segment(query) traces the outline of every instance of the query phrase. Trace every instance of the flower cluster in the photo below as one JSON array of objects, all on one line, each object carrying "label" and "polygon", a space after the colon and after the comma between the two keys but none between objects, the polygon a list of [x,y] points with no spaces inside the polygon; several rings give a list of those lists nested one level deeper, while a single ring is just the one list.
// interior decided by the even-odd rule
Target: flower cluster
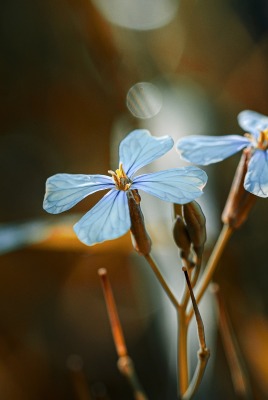
[{"label": "flower cluster", "polygon": [[119,168],[115,171],[108,171],[111,176],[101,175],[57,174],[49,178],[46,183],[46,191],[43,206],[48,213],[56,214],[66,211],[90,194],[102,190],[108,189],[109,191],[102,199],[75,224],[74,229],[79,239],[85,244],[89,245],[120,237],[130,229],[131,223],[127,197],[132,196],[137,199],[137,190],[142,190],[165,201],[183,204],[187,203],[199,197],[207,180],[206,173],[200,169],[192,166],[181,168],[176,168],[153,173],[135,176],[136,171],[167,153],[175,144],[170,136],[154,137],[146,130],[134,130],[119,145]]},{"label": "flower cluster", "polygon": [[[169,151],[175,144],[170,136],[154,137],[146,130],[141,129],[132,131],[119,145],[119,168],[115,171],[108,171],[110,175],[57,174],[49,178],[46,183],[46,191],[43,206],[48,213],[56,214],[66,211],[90,194],[102,190],[109,190],[105,196],[75,224],[74,229],[78,237],[83,243],[90,245],[119,237],[126,233],[131,227],[131,219],[129,209],[129,201],[130,197],[139,203],[139,197],[138,190],[142,190],[165,201],[180,204],[189,203],[200,196],[207,180],[206,173],[197,167],[191,166],[166,170],[149,174],[135,175],[138,170],[157,159]],[[261,197],[268,197],[268,117],[262,115],[253,111],[245,110],[238,115],[238,123],[246,132],[244,136],[238,135],[216,136],[194,136],[184,137],[177,142],[176,147],[182,158],[194,164],[205,165],[221,161],[243,149],[247,149],[250,155],[244,182],[244,188],[249,192]]]},{"label": "flower cluster", "polygon": [[[169,299],[177,311],[178,349],[178,385],[181,399],[192,399],[202,380],[210,354],[206,344],[204,325],[198,308],[198,304],[211,283],[222,252],[235,229],[239,228],[246,219],[257,197],[268,197],[268,117],[248,110],[238,114],[238,124],[247,132],[243,135],[211,136],[190,136],[180,139],[175,146],[183,159],[194,164],[206,165],[221,161],[241,150],[243,151],[222,216],[223,228],[205,267],[201,269],[203,262],[203,252],[206,239],[206,218],[195,199],[202,195],[202,190],[207,181],[207,173],[195,166],[190,166],[137,175],[137,171],[165,154],[172,149],[174,142],[170,136],[154,137],[145,129],[134,130],[119,144],[119,167],[114,171],[108,171],[109,175],[57,174],[48,178],[43,206],[48,213],[57,214],[68,210],[89,195],[102,190],[108,191],[103,198],[82,217],[73,227],[78,238],[87,245],[91,245],[119,237],[130,230],[134,249],[145,258]],[[180,301],[170,287],[151,255],[152,242],[147,232],[140,204],[140,190],[167,202],[174,203],[173,238],[178,248],[186,283]],[[107,271],[102,268],[99,272],[102,282],[115,343],[118,355],[118,365],[122,374],[127,376],[132,385],[135,399],[137,392],[143,399],[147,398],[142,391],[126,349],[125,342],[107,276]],[[190,382],[188,376],[187,331],[193,315],[196,320],[199,345],[197,366]],[[230,360],[230,368],[233,372],[233,359],[241,377],[246,381],[236,351],[235,339],[230,325],[225,323],[221,333],[229,339],[222,341]],[[226,320],[220,296],[217,293],[219,314],[219,320]]]}]

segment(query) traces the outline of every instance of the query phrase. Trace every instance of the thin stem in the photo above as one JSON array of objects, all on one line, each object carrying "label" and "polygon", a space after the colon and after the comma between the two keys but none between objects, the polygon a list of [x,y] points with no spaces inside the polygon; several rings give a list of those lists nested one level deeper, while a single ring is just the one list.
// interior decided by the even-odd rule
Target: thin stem
[{"label": "thin stem", "polygon": [[198,334],[200,348],[198,352],[198,363],[193,377],[186,391],[183,393],[182,400],[190,400],[198,388],[202,380],[203,375],[209,358],[210,353],[206,345],[205,337],[204,326],[197,304],[193,291],[188,273],[185,267],[183,269],[188,288],[189,290],[196,319]]},{"label": "thin stem", "polygon": [[186,391],[182,397],[182,400],[188,400],[192,399],[193,396],[197,390],[202,380],[206,367],[208,361],[209,355],[205,355],[200,351],[198,351],[198,363],[193,377]]},{"label": "thin stem", "polygon": [[[180,301],[185,310],[186,310],[190,297],[190,293],[187,286],[187,283],[185,282],[184,290],[183,291],[181,301]],[[189,270],[188,268],[190,279],[192,278],[192,270]],[[184,261],[183,259],[182,261]]]},{"label": "thin stem", "polygon": [[102,285],[108,313],[112,332],[115,345],[118,357],[123,357],[127,355],[127,350],[123,332],[122,327],[120,322],[116,305],[111,287],[110,283],[108,278],[106,269],[102,268],[98,270],[99,277],[100,275]]},{"label": "thin stem", "polygon": [[188,325],[186,318],[186,311],[183,307],[178,312],[178,374],[179,390],[182,397],[187,390],[189,382],[188,359],[187,343]]},{"label": "thin stem", "polygon": [[219,316],[219,327],[223,343],[231,374],[234,389],[239,399],[244,400],[250,399],[251,397],[250,385],[246,371],[243,363],[242,358],[229,316],[226,309],[224,302],[219,289],[218,285],[214,284],[213,287],[213,291],[217,300]]},{"label": "thin stem", "polygon": [[[194,288],[198,279],[201,269],[201,263],[199,263],[194,267],[189,270],[187,267],[187,269],[188,273],[191,280],[191,284],[192,288]],[[182,306],[186,309],[190,298],[190,293],[188,289],[187,284],[185,284],[184,292],[182,298],[181,302]]]},{"label": "thin stem", "polygon": [[118,361],[118,366],[119,370],[127,379],[129,383],[132,388],[134,397],[135,400],[148,400],[148,399],[143,390],[140,384],[137,376],[135,371],[133,363],[130,357],[126,356],[127,357],[120,357]]},{"label": "thin stem", "polygon": [[[178,377],[180,384],[180,389],[181,397],[187,392],[189,383],[188,358],[187,338],[189,322],[187,318],[186,310],[188,302],[190,298],[190,292],[188,289],[187,282],[186,282],[183,295],[182,296],[180,313],[179,311],[178,316],[179,321],[178,326]],[[200,265],[195,267],[190,269],[190,274],[192,275],[192,279],[195,285],[200,269]]]},{"label": "thin stem", "polygon": [[120,371],[127,379],[132,389],[135,400],[148,400],[148,399],[144,392],[136,374],[134,366],[132,361],[128,354],[128,353],[123,332],[119,318],[116,305],[113,294],[111,286],[107,275],[107,271],[102,267],[98,272],[101,279],[102,285],[108,313],[113,336],[114,341],[118,356],[118,367]]},{"label": "thin stem", "polygon": [[156,263],[150,254],[146,255],[144,255],[145,258],[148,262],[154,273],[160,284],[166,293],[172,303],[175,307],[176,309],[180,309],[182,307],[181,306],[176,298],[170,289],[160,271]]},{"label": "thin stem", "polygon": [[195,316],[197,325],[199,342],[200,348],[201,351],[205,351],[207,349],[206,344],[205,338],[204,325],[198,307],[193,291],[189,277],[188,273],[186,268],[184,266],[183,270],[187,284],[189,290]]},{"label": "thin stem", "polygon": [[[233,231],[233,228],[226,224],[224,224],[221,232],[209,259],[206,267],[199,283],[196,290],[196,299],[197,303],[199,303],[210,283],[214,274],[220,258],[225,247],[228,242],[231,235]],[[188,319],[191,320],[194,312],[192,308],[188,315]]]},{"label": "thin stem", "polygon": [[187,339],[188,325],[186,321],[186,310],[181,305],[176,298],[170,289],[162,275],[156,263],[153,259],[150,254],[148,255],[144,255],[162,287],[166,293],[171,302],[174,306],[176,308],[178,321],[178,374],[179,390],[182,395],[187,389],[188,385],[188,364],[187,343]]}]

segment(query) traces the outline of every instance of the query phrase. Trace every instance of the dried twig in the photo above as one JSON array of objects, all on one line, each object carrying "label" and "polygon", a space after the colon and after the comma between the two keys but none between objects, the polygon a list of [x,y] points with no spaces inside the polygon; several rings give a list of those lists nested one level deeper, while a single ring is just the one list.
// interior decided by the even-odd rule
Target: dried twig
[{"label": "dried twig", "polygon": [[118,356],[118,367],[120,371],[127,379],[133,391],[134,396],[135,400],[148,400],[137,377],[133,363],[130,357],[129,357],[122,328],[118,314],[117,309],[112,290],[110,283],[108,278],[106,269],[102,268],[98,272],[101,279],[106,304],[115,345]]}]

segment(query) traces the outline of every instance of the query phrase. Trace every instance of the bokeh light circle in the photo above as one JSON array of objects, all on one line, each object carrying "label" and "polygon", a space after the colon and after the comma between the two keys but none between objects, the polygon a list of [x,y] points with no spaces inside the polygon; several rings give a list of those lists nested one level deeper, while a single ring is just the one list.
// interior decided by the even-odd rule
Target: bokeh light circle
[{"label": "bokeh light circle", "polygon": [[130,88],[127,94],[126,101],[127,106],[129,110],[134,116],[138,118],[145,119],[151,118],[159,113],[161,109],[162,105],[162,96],[160,90],[156,86],[151,83],[147,82],[139,82]]},{"label": "bokeh light circle", "polygon": [[147,30],[156,29],[165,26],[173,19],[177,12],[179,0],[102,0],[92,0],[96,7],[108,21],[118,26],[130,29],[139,30]]}]

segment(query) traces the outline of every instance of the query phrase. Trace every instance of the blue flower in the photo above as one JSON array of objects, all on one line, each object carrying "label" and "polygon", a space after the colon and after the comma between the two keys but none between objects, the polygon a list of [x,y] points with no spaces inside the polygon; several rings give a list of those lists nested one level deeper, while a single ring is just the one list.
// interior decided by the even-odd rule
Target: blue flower
[{"label": "blue flower", "polygon": [[190,162],[201,165],[207,165],[213,163],[219,162],[241,150],[247,148],[250,153],[250,158],[244,182],[244,188],[249,192],[260,197],[268,198],[268,117],[253,111],[247,110],[238,114],[238,122],[241,128],[246,132],[244,136],[237,135],[217,136],[195,136],[185,137],[179,140],[176,145],[178,151],[183,159]]},{"label": "blue flower", "polygon": [[202,189],[206,183],[207,177],[205,172],[196,167],[189,167],[170,169],[159,172],[134,176],[136,171],[168,152],[173,146],[173,140],[169,136],[165,136],[157,138],[152,136],[147,130],[133,130],[119,145],[119,156],[120,160],[119,167],[115,172],[108,171],[111,176],[99,175],[66,174],[61,173],[48,178],[46,185],[46,191],[43,206],[48,213],[56,214],[66,211],[90,194],[102,190],[108,189],[109,191],[103,198],[74,225],[74,230],[79,239],[84,243],[89,245],[120,237],[130,229],[131,223],[128,205],[128,195],[140,189],[165,201],[184,204],[193,200],[202,194]]}]

